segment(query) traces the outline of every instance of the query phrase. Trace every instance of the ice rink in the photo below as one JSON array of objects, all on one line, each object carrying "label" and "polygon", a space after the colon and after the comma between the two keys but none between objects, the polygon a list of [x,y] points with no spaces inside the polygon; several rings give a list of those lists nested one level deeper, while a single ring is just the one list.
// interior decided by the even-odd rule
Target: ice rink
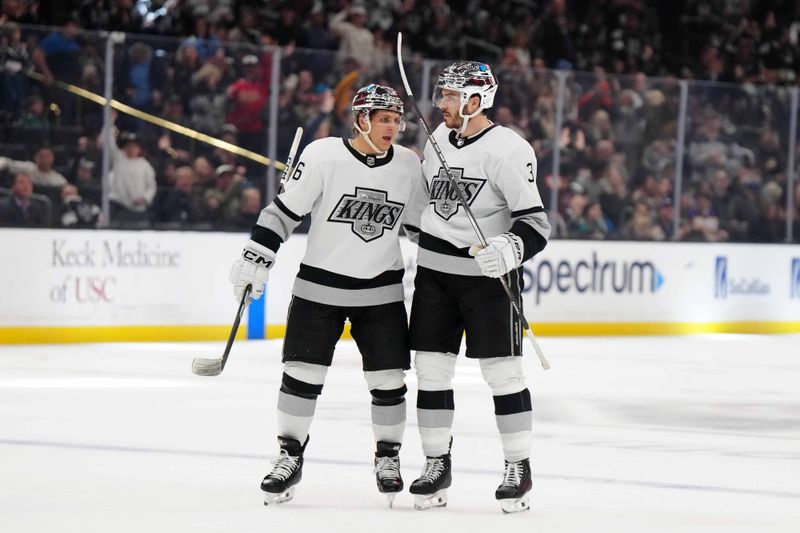
[{"label": "ice rink", "polygon": [[[172,343],[0,346],[0,531],[4,532],[370,532],[476,531],[597,532],[800,532],[800,336],[720,335],[666,338],[541,338],[553,369],[543,372],[533,354],[526,354],[526,369],[534,400],[533,503],[531,512],[503,516],[493,496],[504,466],[489,392],[474,361],[460,359],[455,387],[454,472],[447,509],[416,512],[406,490],[389,510],[374,485],[368,393],[353,342],[341,341],[320,401],[306,454],[304,477],[292,502],[278,507],[263,507],[259,484],[276,453],[274,418],[280,375],[280,341],[237,342],[222,376],[201,378],[189,372],[193,356],[218,357],[224,343]],[[401,458],[407,487],[423,465],[415,416],[416,381],[410,372],[408,430]]]}]

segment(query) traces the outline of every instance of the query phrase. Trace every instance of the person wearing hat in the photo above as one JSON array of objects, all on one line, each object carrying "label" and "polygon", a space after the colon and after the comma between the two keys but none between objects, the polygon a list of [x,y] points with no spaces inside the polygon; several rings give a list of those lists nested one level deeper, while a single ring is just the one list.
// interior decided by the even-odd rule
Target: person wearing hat
[{"label": "person wearing hat", "polygon": [[116,143],[111,143],[112,157],[112,171],[109,175],[109,196],[111,203],[110,223],[121,224],[135,224],[140,225],[148,222],[147,211],[152,203],[156,193],[157,187],[154,168],[143,155],[143,150],[137,135],[132,132],[121,132]]},{"label": "person wearing hat", "polygon": [[263,114],[268,98],[268,77],[263,75],[259,59],[256,55],[248,54],[241,59],[241,77],[226,89],[226,95],[230,104],[230,110],[227,115],[225,122],[236,127],[238,131],[240,146],[258,152],[263,151],[264,141],[263,137],[264,127]]},{"label": "person wearing hat", "polygon": [[236,168],[231,165],[225,164],[218,166],[215,172],[215,181],[214,186],[205,191],[205,197],[206,207],[213,221],[222,222],[234,216],[238,210],[238,206],[241,189],[248,185],[245,179],[236,172]]},{"label": "person wearing hat", "polygon": [[360,4],[353,4],[332,17],[329,23],[329,27],[334,37],[339,39],[339,61],[343,62],[349,58],[354,58],[363,66],[369,66],[371,62],[369,58],[374,51],[375,45],[374,34],[366,27],[367,19],[367,12],[364,6]]},{"label": "person wearing hat", "polygon": [[658,205],[657,214],[657,223],[663,232],[666,239],[671,239],[674,234],[674,215],[673,200],[669,197],[663,197]]}]

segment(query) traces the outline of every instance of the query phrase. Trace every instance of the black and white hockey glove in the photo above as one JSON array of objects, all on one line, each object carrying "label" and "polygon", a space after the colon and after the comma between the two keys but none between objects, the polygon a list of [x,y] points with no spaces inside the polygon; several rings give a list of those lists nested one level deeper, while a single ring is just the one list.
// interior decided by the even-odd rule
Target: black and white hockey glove
[{"label": "black and white hockey glove", "polygon": [[240,300],[247,285],[252,285],[251,298],[258,300],[264,292],[264,285],[268,279],[269,269],[274,265],[275,253],[267,247],[250,240],[244,248],[242,254],[233,264],[229,278],[234,287],[234,294],[237,300]]},{"label": "black and white hockey glove", "polygon": [[522,239],[513,233],[504,233],[487,239],[487,246],[483,247],[479,244],[473,245],[468,252],[474,257],[480,268],[483,275],[494,278],[498,278],[519,267],[522,263],[524,247]]}]

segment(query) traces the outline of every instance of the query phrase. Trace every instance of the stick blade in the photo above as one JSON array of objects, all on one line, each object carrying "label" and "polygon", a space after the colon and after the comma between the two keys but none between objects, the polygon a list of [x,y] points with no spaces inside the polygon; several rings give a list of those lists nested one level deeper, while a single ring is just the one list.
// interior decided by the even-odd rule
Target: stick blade
[{"label": "stick blade", "polygon": [[218,376],[222,371],[222,360],[220,359],[194,358],[192,364],[192,372],[197,375],[202,376]]}]

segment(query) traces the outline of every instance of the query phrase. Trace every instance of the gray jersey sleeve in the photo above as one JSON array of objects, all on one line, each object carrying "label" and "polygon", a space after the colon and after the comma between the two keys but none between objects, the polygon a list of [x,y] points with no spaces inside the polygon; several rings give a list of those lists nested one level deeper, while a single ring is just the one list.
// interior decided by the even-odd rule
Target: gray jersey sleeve
[{"label": "gray jersey sleeve", "polygon": [[284,192],[278,195],[261,213],[251,235],[252,239],[276,252],[280,246],[289,236],[307,213],[311,212],[315,203],[322,193],[322,165],[316,162],[317,156],[311,144],[305,150],[297,165],[295,172],[287,181]]},{"label": "gray jersey sleeve", "polygon": [[551,229],[536,185],[537,167],[537,162],[535,154],[532,148],[527,144],[521,146],[515,150],[501,163],[496,185],[506,200],[511,216],[512,225],[509,231],[521,237],[524,243],[523,261],[529,259],[542,250],[545,246],[550,236]]}]

